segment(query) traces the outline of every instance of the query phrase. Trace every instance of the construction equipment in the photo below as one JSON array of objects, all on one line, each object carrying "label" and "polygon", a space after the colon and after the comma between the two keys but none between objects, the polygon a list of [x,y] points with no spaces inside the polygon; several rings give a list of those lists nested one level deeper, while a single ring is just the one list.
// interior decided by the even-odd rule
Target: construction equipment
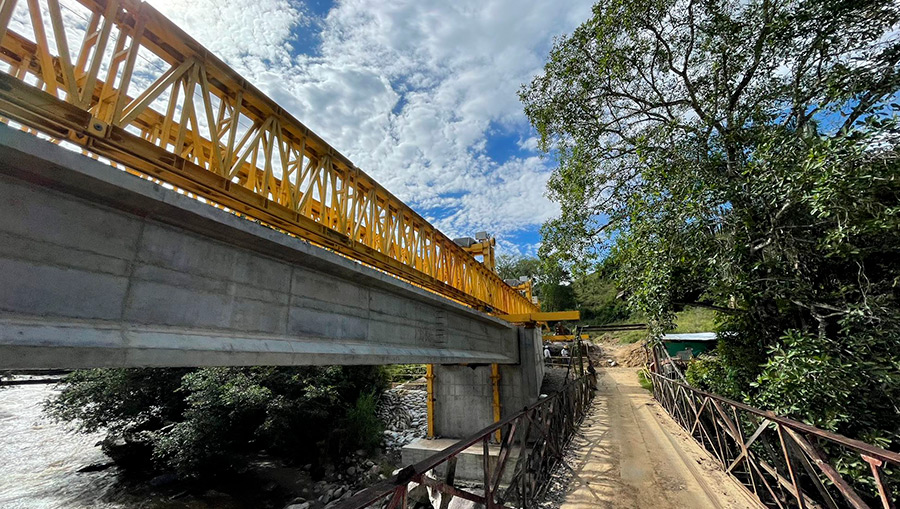
[{"label": "construction equipment", "polygon": [[608,332],[621,331],[644,330],[648,329],[647,324],[641,323],[636,323],[634,324],[619,324],[597,325],[590,325],[582,326],[580,330],[587,332]]},{"label": "construction equipment", "polygon": [[[114,167],[171,188],[210,205],[244,216],[371,266],[416,285],[484,311],[508,314],[536,311],[537,307],[501,280],[493,270],[493,252],[484,266],[441,232],[150,5],[139,0],[2,0],[0,4],[0,121],[78,150]],[[29,15],[11,24],[17,5]]]},{"label": "construction equipment", "polygon": [[[574,334],[550,335],[543,336],[543,341],[554,342],[568,342],[573,341],[577,338]],[[580,340],[589,340],[589,335],[587,334],[580,334]]]},{"label": "construction equipment", "polygon": [[495,246],[496,242],[495,238],[483,231],[476,233],[474,239],[470,237],[465,237],[454,239],[454,242],[474,258],[479,261],[490,271],[496,272]]}]

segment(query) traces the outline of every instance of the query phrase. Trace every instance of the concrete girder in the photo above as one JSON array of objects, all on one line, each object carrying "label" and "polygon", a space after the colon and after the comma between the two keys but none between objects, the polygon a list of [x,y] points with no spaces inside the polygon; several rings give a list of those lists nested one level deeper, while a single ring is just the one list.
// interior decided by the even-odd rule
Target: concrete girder
[{"label": "concrete girder", "polygon": [[6,126],[0,126],[0,369],[154,366],[379,364],[414,363],[519,363],[519,342],[516,327],[291,236],[240,217]]}]

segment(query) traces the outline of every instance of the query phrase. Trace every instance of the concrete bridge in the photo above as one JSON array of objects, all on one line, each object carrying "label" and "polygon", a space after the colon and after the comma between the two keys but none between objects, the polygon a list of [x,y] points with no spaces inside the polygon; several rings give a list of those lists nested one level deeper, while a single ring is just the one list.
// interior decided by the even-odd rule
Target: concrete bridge
[{"label": "concrete bridge", "polygon": [[[538,330],[512,325],[533,320],[537,305],[476,259],[151,6],[138,0],[76,0],[92,20],[83,26],[64,15],[58,2],[28,4],[30,31],[10,22],[18,0],[0,0],[0,123],[0,150],[0,369],[108,367],[294,365],[432,363],[430,431],[457,438],[536,401],[543,372]],[[141,51],[165,63],[157,69],[141,68]]]},{"label": "concrete bridge", "polygon": [[451,436],[461,436],[493,422],[491,364],[499,364],[501,406],[518,410],[536,399],[542,375],[539,331],[514,325],[422,289],[340,255],[66,149],[21,131],[0,125],[0,369],[112,367],[379,364],[418,363],[447,364],[435,368],[436,431]]}]

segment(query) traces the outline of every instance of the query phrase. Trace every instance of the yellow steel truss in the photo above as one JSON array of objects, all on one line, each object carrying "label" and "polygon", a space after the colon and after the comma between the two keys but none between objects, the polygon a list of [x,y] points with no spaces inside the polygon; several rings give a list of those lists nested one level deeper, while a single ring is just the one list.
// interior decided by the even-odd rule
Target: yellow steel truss
[{"label": "yellow steel truss", "polygon": [[[182,191],[333,250],[448,297],[481,309],[506,314],[534,312],[536,307],[324,141],[149,5],[136,0],[75,0],[72,5],[82,12],[86,23],[71,23],[57,0],[0,0],[0,60],[8,66],[0,76],[0,114],[7,123],[11,120],[58,143],[72,142],[86,153],[138,175],[169,184]],[[32,32],[8,30],[17,2],[25,2]]]}]

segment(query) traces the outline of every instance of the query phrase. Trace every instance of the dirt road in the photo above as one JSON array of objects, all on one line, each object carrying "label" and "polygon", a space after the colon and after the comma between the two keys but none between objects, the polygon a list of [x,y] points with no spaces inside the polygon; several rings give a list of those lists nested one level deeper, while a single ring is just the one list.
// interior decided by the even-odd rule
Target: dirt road
[{"label": "dirt road", "polygon": [[569,448],[567,462],[571,469],[564,469],[556,487],[551,490],[548,505],[568,509],[595,507],[622,508],[760,508],[737,483],[725,474],[677,425],[639,384],[635,368],[610,368],[598,370],[598,392],[591,412],[585,419],[580,431]]}]

